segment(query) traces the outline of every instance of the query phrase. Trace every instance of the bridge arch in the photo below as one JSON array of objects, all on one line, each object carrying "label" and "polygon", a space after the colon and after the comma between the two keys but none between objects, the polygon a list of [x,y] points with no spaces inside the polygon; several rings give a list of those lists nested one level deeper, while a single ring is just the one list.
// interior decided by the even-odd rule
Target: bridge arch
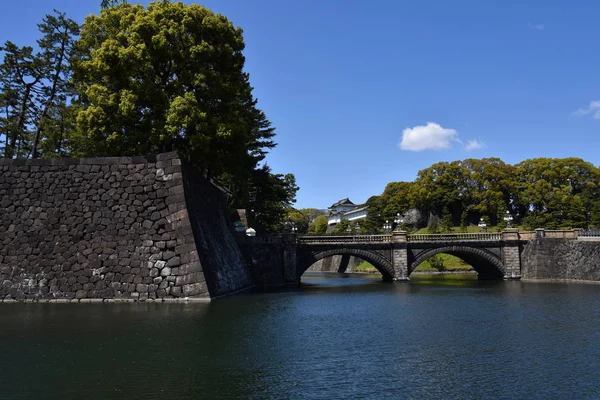
[{"label": "bridge arch", "polygon": [[458,257],[470,264],[477,273],[480,279],[502,279],[505,274],[505,268],[504,264],[500,258],[488,250],[481,248],[457,245],[458,246],[444,246],[426,250],[417,255],[413,262],[408,267],[408,276],[424,261],[437,254],[444,253]]},{"label": "bridge arch", "polygon": [[393,279],[393,267],[388,259],[379,253],[378,252],[355,248],[337,248],[320,251],[307,252],[304,254],[299,254],[299,260],[297,268],[298,279],[304,274],[309,267],[318,261],[325,258],[338,255],[347,255],[357,257],[372,264],[382,275],[383,279],[387,281]]}]

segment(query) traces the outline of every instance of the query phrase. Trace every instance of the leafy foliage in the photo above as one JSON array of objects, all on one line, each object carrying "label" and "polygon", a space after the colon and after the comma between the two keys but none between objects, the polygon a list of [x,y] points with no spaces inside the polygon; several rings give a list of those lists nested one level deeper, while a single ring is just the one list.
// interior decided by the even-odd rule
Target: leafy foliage
[{"label": "leafy foliage", "polygon": [[443,271],[446,269],[444,263],[444,259],[440,254],[436,254],[431,257],[426,261],[428,261],[430,266],[438,271]]},{"label": "leafy foliage", "polygon": [[274,147],[274,131],[263,112],[256,107],[248,74],[243,71],[244,64],[242,31],[224,17],[196,4],[153,2],[146,9],[141,5],[121,4],[104,9],[99,16],[91,15],[86,18],[77,45],[77,55],[73,63],[75,85],[80,96],[81,107],[77,116],[77,132],[80,138],[79,154],[87,156],[136,155],[178,150],[188,154],[211,175],[238,184],[263,160],[267,150]]},{"label": "leafy foliage", "polygon": [[293,174],[273,174],[268,166],[263,167],[253,171],[251,179],[252,184],[250,189],[252,194],[249,204],[251,223],[258,233],[274,233],[283,231],[283,225],[287,220],[288,213],[295,198],[298,188]]},{"label": "leafy foliage", "polygon": [[[467,231],[468,225],[476,225],[481,217],[490,226],[505,227],[504,217],[507,211],[514,217],[513,223],[521,224],[528,229],[543,227],[550,229],[577,227],[594,227],[600,225],[600,170],[592,164],[577,158],[554,159],[550,158],[538,158],[524,161],[514,166],[505,163],[497,158],[488,158],[436,163],[419,172],[415,182],[392,182],[387,185],[382,195],[372,197],[367,219],[372,227],[380,227],[385,219],[391,219],[396,211],[407,216],[417,211],[424,215],[435,216],[429,222],[429,232],[451,232],[454,226],[460,226],[462,231]],[[422,227],[423,221],[411,225],[415,228]]]},{"label": "leafy foliage", "polygon": [[9,158],[39,157],[44,154],[51,157],[64,151],[67,135],[62,128],[67,126],[71,114],[69,110],[72,93],[69,83],[71,69],[69,62],[74,42],[79,32],[78,24],[57,10],[53,14],[47,15],[38,27],[43,36],[37,42],[39,51],[35,53],[32,46],[20,47],[9,41],[0,47],[0,51],[5,52],[0,68],[0,139],[4,136],[4,143],[0,144],[4,157]]},{"label": "leafy foliage", "polygon": [[326,233],[328,226],[328,222],[327,217],[323,216],[325,215],[321,215],[317,217],[316,217],[313,222],[311,222],[308,229],[308,233],[321,234],[322,234]]}]

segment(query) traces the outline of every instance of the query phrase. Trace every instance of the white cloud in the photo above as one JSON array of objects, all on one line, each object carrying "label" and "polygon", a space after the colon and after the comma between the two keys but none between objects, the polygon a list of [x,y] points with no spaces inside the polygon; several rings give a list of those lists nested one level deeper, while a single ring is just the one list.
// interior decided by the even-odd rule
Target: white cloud
[{"label": "white cloud", "polygon": [[485,143],[482,142],[477,140],[478,139],[474,139],[467,141],[467,142],[465,146],[465,150],[470,151],[471,151],[479,149],[484,148],[486,147]]},{"label": "white cloud", "polygon": [[529,27],[532,29],[541,30],[539,31],[544,30],[545,26],[544,24],[533,24],[529,23]]},{"label": "white cloud", "polygon": [[459,143],[466,151],[471,151],[487,147],[485,143],[476,139],[469,140],[465,143],[460,139],[456,130],[454,129],[445,128],[438,124],[433,122],[429,122],[424,126],[417,126],[410,128],[403,129],[402,138],[398,146],[403,150],[418,152],[428,150],[443,150],[452,147],[453,142]]},{"label": "white cloud", "polygon": [[592,114],[594,119],[600,119],[600,100],[596,100],[598,101],[592,101],[587,107],[583,108],[581,108],[570,115],[574,116],[578,116],[578,117],[587,115]]},{"label": "white cloud", "polygon": [[402,138],[399,147],[403,150],[413,151],[436,150],[441,150],[449,148],[453,140],[457,140],[457,132],[453,129],[447,129],[436,123],[432,122],[428,122],[426,126],[416,126],[412,128],[407,128],[403,130]]}]

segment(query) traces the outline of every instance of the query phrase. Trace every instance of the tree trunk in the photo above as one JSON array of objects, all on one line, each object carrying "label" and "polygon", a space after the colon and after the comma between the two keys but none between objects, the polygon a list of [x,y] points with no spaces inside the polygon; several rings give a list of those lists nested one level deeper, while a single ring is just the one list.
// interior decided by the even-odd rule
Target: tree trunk
[{"label": "tree trunk", "polygon": [[32,87],[38,82],[37,78],[33,83],[26,84],[26,88],[21,105],[17,126],[13,132],[11,136],[10,143],[7,148],[6,154],[7,158],[12,158],[15,154],[16,144],[18,139],[18,135],[19,131],[23,130],[24,128],[27,109],[27,105],[31,92]]},{"label": "tree trunk", "polygon": [[35,132],[34,139],[33,147],[31,152],[32,158],[38,158],[38,147],[41,131],[41,125],[43,121],[47,116],[49,109],[53,103],[56,95],[58,83],[62,69],[62,65],[64,58],[66,46],[66,42],[64,39],[61,43],[61,48],[59,58],[57,62],[56,69],[53,79],[51,91],[49,96],[45,104],[44,109],[38,121]]}]

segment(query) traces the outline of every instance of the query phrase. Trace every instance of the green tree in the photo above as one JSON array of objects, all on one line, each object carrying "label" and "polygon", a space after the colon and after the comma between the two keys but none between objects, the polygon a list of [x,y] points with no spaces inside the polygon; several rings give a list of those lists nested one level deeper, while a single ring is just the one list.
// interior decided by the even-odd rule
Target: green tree
[{"label": "green tree", "polygon": [[325,215],[321,215],[317,217],[316,217],[314,221],[310,223],[308,231],[310,233],[318,234],[322,234],[326,233],[328,226],[328,222],[327,217],[323,216]]},{"label": "green tree", "polygon": [[0,65],[0,108],[2,112],[0,119],[0,137],[4,136],[3,152],[5,157],[40,157],[40,143],[48,138],[53,133],[45,131],[64,119],[72,93],[68,84],[70,71],[69,59],[72,47],[79,30],[78,24],[62,13],[55,10],[55,15],[46,15],[38,27],[43,36],[37,42],[40,51],[35,54],[31,46],[19,47],[8,40],[0,49],[4,54],[3,61]]},{"label": "green tree", "polygon": [[433,268],[440,272],[446,270],[444,262],[444,259],[441,254],[437,254],[435,255],[434,255],[428,259],[427,260],[432,268]]},{"label": "green tree", "polygon": [[258,233],[275,233],[283,231],[283,225],[287,220],[291,206],[295,201],[295,197],[299,188],[296,184],[294,174],[281,175],[272,173],[270,168],[266,165],[252,172],[251,200],[249,204],[251,223]]},{"label": "green tree", "polygon": [[367,210],[367,215],[361,227],[361,231],[368,233],[377,233],[382,231],[383,226],[385,219],[382,214],[383,214],[383,203],[380,196],[371,196],[364,205],[368,207]]},{"label": "green tree", "polygon": [[428,233],[433,234],[438,234],[442,232],[442,230],[438,221],[434,219],[432,221],[431,219],[428,225]]},{"label": "green tree", "polygon": [[414,204],[424,213],[432,213],[440,218],[446,209],[451,215],[452,221],[459,219],[465,204],[468,204],[472,195],[469,190],[468,181],[469,173],[459,160],[451,162],[441,162],[433,164],[432,166],[418,172],[418,176],[415,182],[416,188],[414,191]]},{"label": "green tree", "polygon": [[399,214],[403,215],[410,209],[414,207],[412,193],[413,182],[392,182],[387,184],[381,196],[382,209],[383,217],[388,220],[393,220]]},{"label": "green tree", "polygon": [[63,111],[66,107],[67,98],[72,95],[70,87],[68,83],[70,78],[70,65],[68,61],[72,53],[72,49],[76,38],[79,33],[79,25],[71,19],[67,18],[65,14],[55,10],[55,15],[46,15],[42,23],[38,25],[39,29],[43,36],[38,42],[41,52],[40,57],[46,68],[45,75],[48,83],[44,86],[39,116],[35,128],[31,153],[32,158],[37,158],[42,131],[46,126],[53,126],[48,121],[53,116],[64,119]]},{"label": "green tree", "polygon": [[318,209],[314,208],[304,208],[299,210],[302,214],[306,216],[310,222],[314,221],[317,217],[325,214],[325,211],[323,210]]},{"label": "green tree", "polygon": [[342,219],[339,223],[338,222],[334,228],[333,227],[332,233],[341,234],[353,233],[352,232],[353,224],[349,221],[346,219]]},{"label": "green tree", "polygon": [[462,208],[469,212],[466,218],[474,222],[484,215],[489,217],[491,225],[496,225],[502,221],[505,211],[510,209],[511,199],[511,195],[515,190],[516,181],[514,180],[515,174],[515,168],[505,163],[498,158],[487,158],[483,159],[468,159],[463,161],[462,165],[467,169],[468,173],[467,186],[470,197]]},{"label": "green tree", "polygon": [[3,62],[0,66],[0,102],[4,112],[0,127],[0,131],[5,138],[4,151],[4,158],[25,157],[31,148],[31,128],[34,124],[39,109],[37,99],[42,90],[42,83],[45,76],[45,66],[41,59],[33,52],[33,48],[29,46],[19,47],[8,40],[0,49],[4,54]]},{"label": "green tree", "polygon": [[452,222],[452,218],[451,214],[447,211],[442,215],[442,217],[440,220],[439,226],[441,233],[451,233],[453,232],[453,228],[454,226]]},{"label": "green tree", "polygon": [[101,3],[101,8],[105,9],[108,8],[115,6],[122,3],[126,3],[126,0],[102,0]]},{"label": "green tree", "polygon": [[215,176],[233,187],[240,201],[240,193],[248,193],[251,173],[265,157],[266,151],[274,146],[274,131],[253,96],[248,74],[244,72],[244,44],[241,28],[235,28],[228,19],[196,4],[153,2],[145,8],[141,5],[119,4],[102,10],[99,16],[91,15],[86,18],[76,45],[77,53],[73,61],[73,80],[80,97],[81,107],[77,116],[78,155],[91,156],[136,155],[175,150],[185,151],[210,176]]},{"label": "green tree", "polygon": [[296,229],[297,229],[296,234],[306,234],[308,231],[310,220],[309,215],[301,210],[296,209],[291,206],[287,211],[287,221],[285,222],[293,223]]},{"label": "green tree", "polygon": [[[600,173],[595,166],[578,158],[553,159],[549,158],[537,158],[524,161],[516,165],[516,172],[517,190],[513,193],[515,206],[523,217],[523,224],[528,228],[534,228],[543,227],[553,229],[569,227],[585,227],[591,217],[597,218],[597,205],[600,198]],[[594,216],[587,216],[588,211],[594,212]]]}]

